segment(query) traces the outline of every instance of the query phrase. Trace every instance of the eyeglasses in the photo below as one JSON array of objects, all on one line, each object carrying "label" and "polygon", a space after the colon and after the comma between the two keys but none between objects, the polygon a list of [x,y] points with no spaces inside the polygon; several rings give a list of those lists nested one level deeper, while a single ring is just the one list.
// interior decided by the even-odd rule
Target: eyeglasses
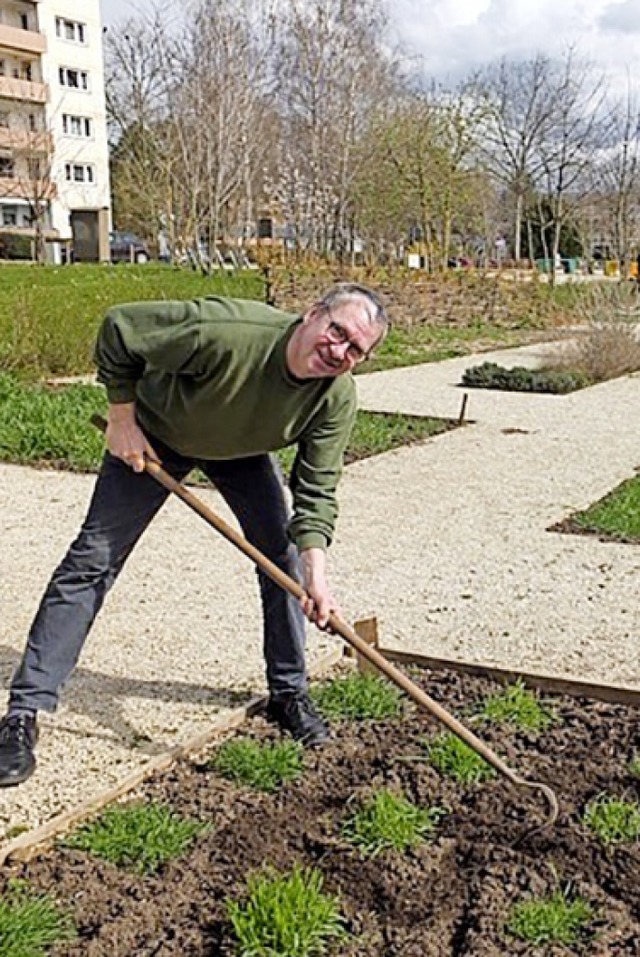
[{"label": "eyeglasses", "polygon": [[343,344],[348,343],[348,347],[346,350],[346,357],[355,364],[359,364],[369,358],[369,353],[364,351],[359,345],[351,340],[347,331],[341,324],[332,319],[329,312],[329,321],[326,333],[327,338],[333,343],[338,344]]}]

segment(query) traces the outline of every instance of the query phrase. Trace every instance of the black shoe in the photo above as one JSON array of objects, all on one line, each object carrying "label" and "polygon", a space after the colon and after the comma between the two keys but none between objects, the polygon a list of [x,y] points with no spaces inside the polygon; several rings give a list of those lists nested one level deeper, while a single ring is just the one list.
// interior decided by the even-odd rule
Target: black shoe
[{"label": "black shoe", "polygon": [[27,780],[32,774],[36,766],[34,751],[38,736],[38,732],[35,714],[25,713],[17,713],[5,716],[0,723],[0,787],[12,786],[20,784]]},{"label": "black shoe", "polygon": [[329,738],[329,727],[316,710],[308,694],[305,691],[281,695],[270,698],[267,707],[267,718],[277,723],[283,731],[288,733],[305,747],[318,747],[324,744]]}]

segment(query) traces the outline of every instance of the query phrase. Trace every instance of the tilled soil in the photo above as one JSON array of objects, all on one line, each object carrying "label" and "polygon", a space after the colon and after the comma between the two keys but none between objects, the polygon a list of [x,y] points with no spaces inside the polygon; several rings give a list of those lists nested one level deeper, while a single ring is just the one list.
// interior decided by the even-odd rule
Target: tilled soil
[{"label": "tilled soil", "polygon": [[[581,822],[586,803],[603,792],[639,801],[640,781],[629,772],[629,763],[639,750],[640,713],[633,708],[559,696],[551,700],[560,720],[539,736],[484,725],[476,730],[523,776],[553,785],[562,809],[554,828],[528,831],[542,820],[546,809],[536,793],[514,788],[502,779],[463,788],[443,779],[424,759],[424,740],[440,731],[429,717],[408,707],[402,720],[335,725],[334,741],[325,750],[305,754],[305,776],[269,796],[234,786],[207,768],[205,754],[145,784],[136,797],[170,803],[179,812],[211,823],[211,829],[185,858],[173,861],[152,877],[139,877],[62,846],[44,852],[28,864],[11,866],[2,878],[21,876],[71,909],[80,935],[76,942],[59,947],[54,954],[77,957],[201,957],[235,953],[224,900],[244,896],[247,874],[267,864],[286,871],[296,862],[321,869],[327,891],[339,894],[351,939],[334,952],[342,957],[499,957],[523,955],[611,957],[640,954],[640,842],[606,848]],[[432,842],[408,853],[387,852],[365,859],[341,838],[340,825],[355,804],[378,788],[390,788],[421,804],[447,807]],[[552,945],[536,950],[508,935],[503,927],[511,905],[527,896],[548,894],[559,888],[588,898],[597,913],[583,942],[570,948]],[[422,671],[416,678],[434,698],[463,718],[494,685],[481,678]],[[257,717],[241,733],[263,738],[274,737],[274,731]]]}]

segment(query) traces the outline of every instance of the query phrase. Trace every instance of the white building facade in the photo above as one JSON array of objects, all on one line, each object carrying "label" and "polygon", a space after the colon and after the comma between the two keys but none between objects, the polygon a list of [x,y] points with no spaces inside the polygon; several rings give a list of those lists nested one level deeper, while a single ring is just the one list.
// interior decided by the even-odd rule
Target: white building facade
[{"label": "white building facade", "polygon": [[47,258],[58,263],[72,256],[79,261],[105,261],[109,259],[110,194],[101,20],[98,0],[0,0],[0,249],[9,236],[14,244],[23,236],[22,246],[36,236],[36,220],[45,241]]}]

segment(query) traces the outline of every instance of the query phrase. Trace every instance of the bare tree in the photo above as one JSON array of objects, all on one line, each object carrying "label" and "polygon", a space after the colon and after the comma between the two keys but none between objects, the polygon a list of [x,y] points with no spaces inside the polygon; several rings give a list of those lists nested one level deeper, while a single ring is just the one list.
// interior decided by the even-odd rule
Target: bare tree
[{"label": "bare tree", "polygon": [[266,148],[271,99],[269,11],[267,7],[244,0],[203,0],[189,26],[172,48],[172,71],[176,79],[170,94],[170,137],[177,150],[179,162],[174,170],[173,181],[182,198],[192,228],[196,229],[195,243],[204,236],[211,252],[223,234],[228,238],[231,226],[241,239],[246,236],[246,221],[254,218],[254,198],[255,182],[262,167]]},{"label": "bare tree", "polygon": [[616,102],[609,111],[607,127],[604,132],[604,147],[600,152],[595,171],[594,198],[606,212],[607,235],[611,237],[612,253],[621,264],[622,274],[626,276],[634,245],[638,243],[640,232],[640,206],[638,195],[640,184],[640,104],[629,79],[626,97]]},{"label": "bare tree", "polygon": [[28,207],[30,227],[33,236],[32,257],[38,264],[44,264],[47,258],[46,245],[46,233],[51,224],[50,215],[50,202],[56,195],[57,187],[54,177],[54,154],[52,132],[47,128],[44,113],[34,112],[31,104],[17,102],[12,110],[10,131],[11,157],[8,167],[9,175],[7,179],[10,189],[5,188],[10,195],[26,203]]},{"label": "bare tree", "polygon": [[[576,58],[573,49],[568,49],[563,62],[556,64],[547,81],[549,89],[553,92],[554,109],[539,146],[539,154],[541,169],[539,199],[541,236],[546,256],[555,262],[559,256],[562,228],[574,218],[588,195],[595,150],[602,145],[604,88],[603,76],[594,75],[591,65]],[[553,282],[554,272],[552,268],[550,275]]]},{"label": "bare tree", "polygon": [[279,89],[278,100],[282,121],[282,140],[277,173],[270,185],[271,199],[280,207],[285,218],[295,226],[297,246],[324,253],[332,250],[341,254],[352,238],[353,214],[352,204],[354,180],[361,155],[357,148],[373,113],[392,88],[393,59],[383,44],[386,31],[386,20],[380,0],[290,0],[280,13],[278,31],[281,38],[278,56]]},{"label": "bare tree", "polygon": [[167,117],[167,93],[168,79],[164,54],[167,42],[167,23],[164,14],[155,9],[150,15],[128,20],[122,27],[108,31],[105,40],[105,66],[106,100],[111,146],[111,159],[115,217],[121,227],[128,227],[148,236],[171,222],[171,203],[168,186],[172,159],[165,150],[165,129]]},{"label": "bare tree", "polygon": [[516,260],[522,259],[522,230],[527,196],[542,170],[540,147],[548,129],[555,109],[553,92],[548,83],[552,63],[544,54],[538,54],[523,63],[504,59],[488,67],[474,78],[475,94],[483,106],[482,151],[489,167],[498,180],[513,196],[513,253]]}]

